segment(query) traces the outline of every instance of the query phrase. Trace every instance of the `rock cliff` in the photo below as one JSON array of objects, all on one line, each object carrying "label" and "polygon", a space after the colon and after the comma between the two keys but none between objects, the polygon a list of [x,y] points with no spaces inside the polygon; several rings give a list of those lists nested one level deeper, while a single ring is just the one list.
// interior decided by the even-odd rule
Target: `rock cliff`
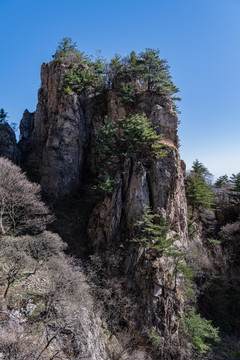
[{"label": "rock cliff", "polygon": [[19,163],[20,157],[20,153],[17,147],[16,137],[14,132],[8,123],[2,123],[4,124],[0,124],[0,155],[1,157],[5,157],[11,160],[16,163]]},{"label": "rock cliff", "polygon": [[[93,202],[91,215],[87,220],[87,227],[84,233],[91,252],[100,258],[104,265],[108,278],[113,268],[121,282],[123,295],[135,302],[136,308],[134,314],[117,318],[120,323],[124,320],[138,339],[138,345],[143,340],[149,354],[141,358],[154,358],[154,351],[150,351],[151,345],[146,339],[146,334],[155,333],[160,336],[158,347],[161,348],[161,359],[176,359],[180,351],[179,328],[179,319],[184,301],[184,282],[181,274],[177,279],[178,289],[169,278],[173,275],[174,262],[173,258],[146,251],[142,246],[133,242],[136,231],[136,221],[140,220],[145,206],[149,206],[153,212],[164,218],[170,226],[170,236],[174,238],[176,246],[184,252],[188,248],[187,231],[187,208],[184,185],[185,164],[179,157],[177,132],[178,118],[172,107],[172,103],[169,98],[156,91],[141,90],[137,94],[136,106],[131,109],[131,113],[144,113],[151,121],[157,132],[163,134],[162,143],[166,146],[167,154],[163,159],[125,159],[121,169],[115,172],[116,186],[111,194],[102,195]],[[89,189],[96,176],[96,152],[97,142],[96,131],[103,122],[105,114],[112,120],[123,118],[129,114],[129,109],[123,105],[118,93],[112,89],[108,91],[105,103],[96,105],[93,89],[90,87],[80,94],[73,92],[68,94],[62,90],[62,81],[69,66],[58,62],[43,64],[41,70],[41,87],[38,94],[38,104],[34,115],[25,111],[21,124],[21,141],[20,145],[23,155],[22,165],[29,173],[31,177],[39,182],[48,197],[62,202]],[[81,235],[75,235],[75,245],[82,242]],[[85,208],[80,208],[79,217],[84,216]],[[139,359],[143,356],[140,351]],[[104,105],[104,110],[99,109]]]}]

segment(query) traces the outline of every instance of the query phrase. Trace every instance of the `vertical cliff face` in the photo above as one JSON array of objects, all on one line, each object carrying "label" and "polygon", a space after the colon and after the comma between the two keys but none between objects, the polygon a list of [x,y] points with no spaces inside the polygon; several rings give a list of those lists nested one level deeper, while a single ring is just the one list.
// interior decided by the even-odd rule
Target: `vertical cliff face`
[{"label": "vertical cliff face", "polygon": [[41,70],[41,87],[38,94],[38,104],[32,120],[28,121],[29,127],[22,125],[26,122],[26,112],[21,123],[22,146],[25,157],[24,164],[33,168],[36,178],[41,184],[45,192],[56,199],[67,195],[77,188],[82,174],[82,167],[84,160],[84,154],[88,135],[88,131],[86,127],[86,116],[84,112],[84,105],[85,99],[74,95],[67,95],[62,93],[60,89],[62,79],[66,70],[64,65],[54,64],[43,64]]},{"label": "vertical cliff face", "polygon": [[[136,231],[136,221],[141,219],[144,207],[149,205],[153,212],[162,216],[169,223],[172,237],[176,239],[176,245],[182,250],[187,249],[187,208],[184,185],[185,165],[179,156],[177,131],[178,119],[168,98],[156,92],[141,91],[137,95],[137,103],[132,113],[145,113],[159,133],[163,134],[163,142],[167,147],[168,154],[162,159],[132,160],[126,158],[120,171],[116,171],[115,178],[117,185],[111,195],[105,195],[96,203],[88,222],[87,236],[91,249],[107,264],[110,258],[117,259],[119,276],[124,278],[125,294],[135,299],[141,315],[139,319],[134,316],[129,320],[136,332],[143,333],[145,328],[158,330],[163,340],[168,337],[172,349],[165,359],[176,356],[178,345],[179,314],[183,303],[183,289],[182,278],[177,279],[179,290],[178,292],[169,278],[173,271],[173,259],[146,252],[142,246],[133,242]],[[36,111],[32,117],[25,113],[21,125],[23,160],[25,168],[32,168],[32,173],[41,184],[46,194],[56,199],[60,199],[82,188],[96,172],[92,165],[96,163],[95,155],[96,141],[95,131],[104,120],[94,104],[91,89],[87,89],[83,95],[65,94],[60,87],[67,66],[58,63],[43,64],[41,72],[42,85],[39,91],[39,100]],[[123,105],[117,93],[112,90],[108,92],[105,112],[111,120],[125,117],[128,111]],[[176,354],[171,356],[171,351]]]},{"label": "vertical cliff face", "polygon": [[[175,148],[172,148],[164,159],[151,162],[148,167],[141,162],[134,162],[126,161],[123,175],[117,174],[118,186],[112,195],[107,197],[96,206],[91,215],[88,232],[90,241],[96,253],[100,255],[107,264],[109,259],[113,259],[117,265],[120,261],[119,270],[125,277],[125,292],[130,297],[134,294],[133,302],[138,303],[139,311],[135,316],[138,331],[142,332],[144,328],[157,329],[166,341],[166,347],[164,348],[166,359],[176,356],[179,338],[178,328],[179,324],[179,316],[183,303],[183,293],[179,297],[169,279],[172,274],[174,265],[172,259],[164,256],[160,257],[150,253],[146,253],[143,247],[139,246],[131,240],[135,238],[137,220],[141,220],[144,207],[149,205],[154,212],[164,217],[171,225],[171,236],[176,237],[178,245],[182,250],[187,248],[187,213],[184,186],[184,167]],[[179,277],[179,292],[183,291],[184,287]]]},{"label": "vertical cliff face", "polygon": [[5,157],[11,160],[15,163],[18,163],[20,159],[20,153],[17,147],[16,137],[14,132],[8,123],[2,123],[4,124],[0,124],[0,155],[1,157]]}]

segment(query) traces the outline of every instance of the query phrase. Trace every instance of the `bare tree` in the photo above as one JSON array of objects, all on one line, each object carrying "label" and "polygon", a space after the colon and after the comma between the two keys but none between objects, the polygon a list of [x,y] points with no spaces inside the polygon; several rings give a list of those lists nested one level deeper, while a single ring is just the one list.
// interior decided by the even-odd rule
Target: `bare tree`
[{"label": "bare tree", "polygon": [[20,237],[6,236],[2,237],[0,245],[0,279],[5,282],[6,285],[3,296],[6,300],[10,286],[14,284],[17,279],[25,278],[36,273],[37,269],[52,256],[59,255],[62,250],[66,247],[58,235],[47,231],[46,231],[41,234],[34,236],[25,235]]},{"label": "bare tree", "polygon": [[17,234],[29,233],[34,234],[41,232],[46,228],[46,224],[50,222],[52,218],[49,211],[48,207],[42,202],[40,193],[42,188],[37,184],[30,182],[20,168],[15,165],[10,161],[4,158],[0,158],[0,234],[4,235],[8,233]]}]

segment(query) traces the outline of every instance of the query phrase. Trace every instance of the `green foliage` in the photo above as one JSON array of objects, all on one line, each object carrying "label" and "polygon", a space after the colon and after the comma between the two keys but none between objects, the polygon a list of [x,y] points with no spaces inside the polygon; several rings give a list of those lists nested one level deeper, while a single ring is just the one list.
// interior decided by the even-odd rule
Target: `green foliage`
[{"label": "green foliage", "polygon": [[240,173],[236,174],[238,175],[233,174],[230,179],[232,185],[230,189],[229,196],[230,196],[230,200],[233,204],[240,205]]},{"label": "green foliage", "polygon": [[195,294],[195,293],[193,289],[189,289],[185,292],[185,296],[189,299],[193,298]]},{"label": "green foliage", "polygon": [[188,213],[188,234],[190,238],[192,238],[197,234],[197,230],[195,224],[194,225],[194,220],[195,220],[192,213]]},{"label": "green foliage", "polygon": [[153,347],[158,348],[159,348],[159,345],[160,347],[163,341],[163,339],[160,332],[158,331],[160,330],[156,330],[154,328],[150,334],[149,339]]},{"label": "green foliage", "polygon": [[[144,157],[150,157],[161,158],[165,156],[167,152],[163,148],[163,144],[159,143],[162,137],[156,133],[149,119],[148,119],[143,115],[134,115],[129,118],[119,119],[113,122],[106,116],[104,122],[96,134],[98,147],[97,152],[98,157],[97,168],[100,172],[104,170],[107,176],[103,182],[101,181],[101,187],[111,183],[110,189],[114,183],[112,176],[114,176],[115,171],[123,162],[125,158],[129,158],[134,159]],[[99,188],[100,184],[96,187]]]},{"label": "green foliage", "polygon": [[73,42],[71,38],[67,37],[65,37],[60,41],[59,41],[55,54],[52,56],[54,60],[59,59],[63,59],[66,55],[70,53],[74,53],[78,52],[76,42]]},{"label": "green foliage", "polygon": [[[180,274],[184,279],[185,286],[191,288],[191,280],[195,272],[185,263],[185,259],[186,253],[182,251],[174,244],[177,239],[168,236],[170,229],[165,220],[158,215],[152,213],[149,207],[145,207],[143,213],[142,221],[138,221],[136,225],[140,228],[140,232],[139,236],[132,240],[143,245],[147,250],[156,251],[160,255],[164,256],[171,257],[172,261],[172,274],[169,274],[169,280],[174,282],[174,288],[176,291],[177,285],[177,278]],[[189,289],[185,296],[193,296],[195,291]]]},{"label": "green foliage", "polygon": [[186,192],[189,204],[191,205],[193,209],[198,209],[201,207],[205,208],[210,209],[212,208],[214,204],[212,192],[210,188],[205,182],[205,181],[201,175],[192,173],[193,174],[190,174],[186,182]]},{"label": "green foliage", "polygon": [[137,91],[141,88],[144,90],[158,91],[172,98],[172,102],[182,100],[174,95],[180,91],[173,83],[169,70],[169,66],[166,60],[160,58],[160,51],[149,48],[137,55],[133,50],[129,56],[124,58],[117,54],[111,59],[109,63],[104,59],[99,51],[95,59],[85,55],[77,50],[76,44],[71,38],[65,37],[60,41],[53,57],[54,61],[63,62],[69,65],[70,69],[68,70],[62,85],[65,90],[69,93],[69,88],[77,92],[81,92],[85,87],[90,85],[97,89],[115,89],[120,95],[124,104],[129,105],[134,102]]},{"label": "green foliage", "polygon": [[198,161],[198,159],[196,159],[193,163],[192,168],[192,172],[196,173],[197,174],[204,176],[208,171],[208,170],[203,164]]},{"label": "green foliage", "polygon": [[107,63],[106,59],[102,56],[101,50],[97,50],[95,60],[93,61],[91,61],[91,65],[95,73],[102,76],[106,73]]},{"label": "green foliage", "polygon": [[108,194],[108,195],[112,194],[118,182],[114,180],[111,180],[108,174],[105,174],[103,180],[99,181],[98,185],[93,186],[93,190],[104,194]]},{"label": "green foliage", "polygon": [[158,50],[148,48],[138,55],[133,51],[131,52],[129,57],[123,58],[116,54],[110,63],[110,82],[114,89],[118,89],[122,82],[131,84],[135,86],[137,82],[148,90],[156,91],[157,90],[172,98],[173,101],[178,101],[182,99],[173,95],[179,92],[179,90],[173,83],[169,70],[169,66],[166,60],[160,58],[160,51]]},{"label": "green foliage", "polygon": [[122,156],[133,157],[140,154],[153,156],[157,158],[162,158],[167,154],[162,149],[163,146],[160,142],[162,135],[158,135],[154,129],[150,120],[146,116],[137,114],[132,116],[129,118],[119,119],[117,125],[122,131],[120,141],[120,149]]},{"label": "green foliage", "polygon": [[99,170],[108,169],[114,167],[114,163],[118,160],[118,149],[119,151],[117,144],[118,141],[117,136],[117,125],[114,123],[106,116],[104,120],[104,122],[98,131],[96,135],[97,136],[98,154],[98,162],[97,167]]},{"label": "green foliage", "polygon": [[216,188],[221,188],[225,185],[229,184],[229,180],[227,175],[226,174],[222,176],[221,176],[216,180],[215,184],[214,184]]},{"label": "green foliage", "polygon": [[110,61],[109,68],[109,80],[110,84],[117,79],[121,77],[122,77],[122,70],[121,57],[119,54],[115,54],[114,59],[113,57]]},{"label": "green foliage", "polygon": [[217,245],[221,244],[221,241],[213,238],[209,238],[207,239],[210,244],[215,244]]},{"label": "green foliage", "polygon": [[94,73],[87,67],[79,66],[78,65],[69,69],[66,74],[64,78],[63,85],[62,83],[65,92],[67,93],[71,90],[72,90],[78,93],[82,92],[85,87],[87,86],[91,86],[93,83],[95,79]]},{"label": "green foliage", "polygon": [[140,53],[140,62],[142,65],[142,74],[143,78],[146,82],[148,90],[158,89],[164,93],[170,96],[180,91],[173,83],[169,71],[169,65],[165,59],[161,59],[159,55],[160,51],[155,49],[147,48],[145,51]]},{"label": "green foliage", "polygon": [[7,115],[7,114],[2,107],[0,110],[0,124],[2,124],[6,123]]},{"label": "green foliage", "polygon": [[220,342],[219,334],[219,330],[212,325],[210,321],[203,318],[198,314],[196,314],[195,308],[190,308],[189,312],[185,315],[183,315],[182,320],[183,327],[187,336],[188,341],[190,342],[195,350],[200,353],[203,354],[207,352],[212,349],[211,343],[210,345],[208,340],[212,340],[216,342]]},{"label": "green foliage", "polygon": [[[140,243],[147,249],[155,250],[160,253],[169,256],[177,254],[177,248],[173,245],[176,239],[168,237],[169,227],[166,223],[164,219],[163,219],[158,215],[152,213],[149,207],[145,207],[143,214],[142,219],[135,224],[141,229],[140,236],[134,239],[133,241]],[[180,256],[182,254],[179,252]]]},{"label": "green foliage", "polygon": [[150,120],[145,115],[134,115],[128,118],[120,119],[114,122],[107,117],[105,117],[104,123],[99,130],[97,134],[99,159],[99,164],[105,166],[114,166],[114,164],[119,164],[125,157],[134,158],[144,156],[152,156],[160,159],[166,155],[166,151],[163,150],[163,144],[160,143],[162,136],[157,134],[152,125]]},{"label": "green foliage", "polygon": [[192,206],[193,212],[196,208],[198,211],[201,207],[209,209],[212,209],[214,205],[213,194],[211,190],[209,185],[207,185],[206,180],[211,175],[208,171],[206,167],[197,160],[193,164],[192,170],[187,177],[186,182],[186,192],[188,203]]},{"label": "green foliage", "polygon": [[212,180],[213,175],[212,175],[206,167],[196,159],[193,163],[191,173],[197,174],[201,176],[205,181],[208,184],[210,184]]},{"label": "green foliage", "polygon": [[134,86],[130,83],[126,83],[122,82],[119,91],[122,101],[124,104],[129,105],[133,103],[134,103],[136,94],[136,90]]},{"label": "green foliage", "polygon": [[66,85],[64,89],[65,93],[69,95],[73,95],[71,94],[73,93],[71,87],[68,85]]},{"label": "green foliage", "polygon": [[95,62],[91,61],[88,57],[83,54],[82,53],[77,62],[68,69],[64,77],[62,84],[62,86],[65,92],[68,93],[71,91],[73,91],[77,93],[81,93],[86,87],[92,86],[97,91],[103,87],[105,80],[103,76],[104,71],[104,63],[102,63],[100,57],[97,58]]}]

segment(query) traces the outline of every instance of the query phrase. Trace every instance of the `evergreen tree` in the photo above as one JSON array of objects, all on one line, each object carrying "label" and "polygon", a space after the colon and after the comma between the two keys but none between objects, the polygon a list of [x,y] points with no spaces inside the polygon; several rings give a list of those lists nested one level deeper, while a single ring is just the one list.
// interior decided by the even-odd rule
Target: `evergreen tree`
[{"label": "evergreen tree", "polygon": [[147,82],[147,86],[148,90],[159,89],[165,93],[170,96],[180,91],[172,82],[169,70],[169,66],[167,60],[159,58],[160,51],[155,49],[147,48],[145,51],[140,53],[140,59],[142,66],[142,76],[145,80]]},{"label": "evergreen tree", "polygon": [[229,180],[227,175],[226,174],[222,176],[221,176],[216,180],[215,184],[214,184],[216,188],[222,188],[222,187],[227,185],[229,184]]},{"label": "evergreen tree", "polygon": [[213,194],[211,190],[209,185],[206,183],[205,176],[209,173],[206,167],[197,160],[193,164],[192,169],[189,174],[186,180],[186,193],[188,202],[192,207],[192,211],[201,209],[201,207],[210,209],[214,206],[213,198]]},{"label": "evergreen tree", "polygon": [[232,203],[237,205],[240,206],[240,173],[236,174],[238,175],[233,174],[230,179],[231,183],[232,183],[232,187],[230,189],[230,194],[229,192],[230,200]]},{"label": "evergreen tree", "polygon": [[78,52],[77,47],[77,46],[76,42],[73,42],[71,38],[67,37],[65,37],[60,41],[59,41],[55,54],[52,56],[54,59],[61,58],[70,53],[73,52],[73,53]]},{"label": "evergreen tree", "polygon": [[7,114],[2,107],[0,110],[0,124],[2,124],[6,122]]},{"label": "evergreen tree", "polygon": [[201,175],[204,179],[206,183],[210,184],[212,181],[213,176],[205,166],[200,162],[199,162],[197,158],[193,163],[192,170],[193,173]]},{"label": "evergreen tree", "polygon": [[161,59],[159,55],[161,51],[157,50],[148,48],[142,52],[138,55],[133,51],[131,52],[129,57],[123,58],[117,55],[110,61],[109,71],[113,86],[117,88],[122,82],[127,83],[129,82],[134,84],[136,80],[140,80],[141,84],[145,84],[148,90],[159,90],[163,93],[169,96],[174,100],[180,100],[182,99],[172,96],[180,90],[174,85],[170,74],[169,67],[167,60]]}]

